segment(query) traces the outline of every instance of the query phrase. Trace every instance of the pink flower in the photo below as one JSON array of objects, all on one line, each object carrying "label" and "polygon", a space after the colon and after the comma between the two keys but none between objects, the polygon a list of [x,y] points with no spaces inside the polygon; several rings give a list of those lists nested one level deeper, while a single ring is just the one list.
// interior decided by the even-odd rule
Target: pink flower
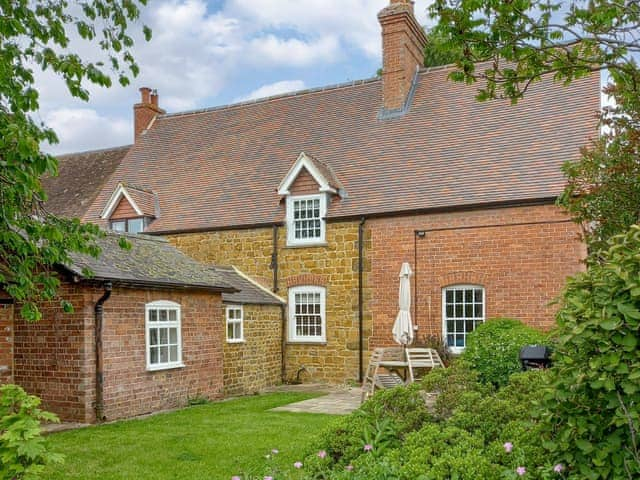
[{"label": "pink flower", "polygon": [[298,461],[293,464],[296,469],[298,469],[302,468],[303,465],[302,462]]},{"label": "pink flower", "polygon": [[557,464],[553,467],[553,471],[557,473],[562,473],[560,472],[564,471],[564,466],[561,464]]},{"label": "pink flower", "polygon": [[513,444],[510,442],[505,442],[503,446],[506,452],[509,453],[511,452],[513,448]]},{"label": "pink flower", "polygon": [[354,467],[351,465],[347,465],[346,467],[345,465],[345,470],[350,471],[352,471]]},{"label": "pink flower", "polygon": [[327,454],[326,451],[322,450],[318,452],[317,456],[322,459],[324,459],[325,458]]},{"label": "pink flower", "polygon": [[516,473],[520,476],[522,476],[526,474],[526,468],[521,466],[516,469]]},{"label": "pink flower", "polygon": [[277,449],[272,449],[271,453],[274,454],[278,454],[279,452],[279,450]]},{"label": "pink flower", "polygon": [[365,444],[367,445],[364,445],[363,450],[367,452],[373,450],[373,445],[369,444]]},{"label": "pink flower", "polygon": [[273,480],[273,477],[271,476],[266,476],[262,479],[265,480]]},{"label": "pink flower", "polygon": [[242,479],[238,476],[234,476],[230,479],[233,480],[240,480]]}]

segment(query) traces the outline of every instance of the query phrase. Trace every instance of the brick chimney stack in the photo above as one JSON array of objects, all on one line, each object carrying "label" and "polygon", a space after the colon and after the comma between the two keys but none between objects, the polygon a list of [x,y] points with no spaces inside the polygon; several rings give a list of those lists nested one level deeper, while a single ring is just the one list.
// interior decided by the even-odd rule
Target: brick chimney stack
[{"label": "brick chimney stack", "polygon": [[424,50],[427,44],[427,38],[423,28],[418,22],[414,15],[414,2],[410,0],[391,0],[389,5],[377,15],[382,28],[383,66],[382,72],[383,86],[383,107],[385,112],[401,111],[404,107],[411,89],[417,68],[424,66]]},{"label": "brick chimney stack", "polygon": [[159,107],[159,98],[157,92],[146,87],[139,88],[141,95],[141,102],[134,105],[134,142],[137,142],[141,134],[147,129],[154,118],[159,114],[163,114],[166,112]]}]

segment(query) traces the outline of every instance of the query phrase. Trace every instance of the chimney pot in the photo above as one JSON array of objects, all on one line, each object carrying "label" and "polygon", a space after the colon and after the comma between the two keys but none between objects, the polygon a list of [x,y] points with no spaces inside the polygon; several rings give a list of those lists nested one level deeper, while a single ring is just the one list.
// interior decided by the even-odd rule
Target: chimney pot
[{"label": "chimney pot", "polygon": [[157,90],[146,87],[139,88],[141,95],[141,102],[134,105],[134,141],[137,142],[142,133],[147,130],[155,117],[159,114],[163,114],[166,112],[159,107],[159,97]]},{"label": "chimney pot", "polygon": [[151,89],[147,87],[141,87],[139,90],[141,94],[141,103],[146,104],[152,103],[150,101],[150,99]]},{"label": "chimney pot", "polygon": [[156,89],[154,89],[151,93],[150,97],[151,101],[151,104],[156,107],[160,106],[159,105],[159,97]]}]

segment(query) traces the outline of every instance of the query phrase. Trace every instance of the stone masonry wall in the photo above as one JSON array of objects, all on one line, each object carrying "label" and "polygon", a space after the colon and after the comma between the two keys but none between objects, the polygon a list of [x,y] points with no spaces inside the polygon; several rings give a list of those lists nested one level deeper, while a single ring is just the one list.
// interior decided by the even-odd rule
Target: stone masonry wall
[{"label": "stone masonry wall", "polygon": [[[553,326],[555,307],[549,305],[560,292],[567,277],[583,269],[581,261],[586,255],[584,244],[578,240],[578,229],[557,207],[549,205],[418,216],[372,220],[368,222],[372,237],[371,259],[372,265],[371,281],[373,290],[371,306],[374,324],[370,347],[392,344],[391,329],[397,312],[398,274],[402,262],[409,262],[417,277],[417,314],[414,319],[419,328],[419,335],[442,335],[442,288],[454,284],[476,284],[484,286],[486,294],[486,318],[505,317],[517,318],[535,327],[547,329]],[[447,230],[427,232],[424,238],[416,238],[417,266],[414,260],[414,230],[447,229]],[[414,276],[411,281],[413,315],[416,311]]]},{"label": "stone masonry wall", "polygon": [[56,300],[41,303],[39,307],[43,316],[41,320],[35,323],[29,323],[16,317],[14,346],[15,366],[14,376],[15,382],[24,388],[28,393],[37,395],[42,399],[44,408],[57,414],[62,421],[91,422],[94,416],[93,407],[95,387],[94,371],[93,320],[93,307],[91,303],[91,290],[79,286],[62,283],[59,292],[60,296],[72,302],[75,309],[74,313],[64,313]]},{"label": "stone masonry wall", "polygon": [[281,345],[282,326],[281,317],[281,310],[279,306],[263,305],[243,305],[243,332],[245,341],[241,343],[224,343],[224,389],[225,395],[237,395],[252,394],[281,382],[281,368],[282,364]]},{"label": "stone masonry wall", "polygon": [[13,382],[13,321],[14,309],[13,305],[6,305],[0,304],[0,385]]},{"label": "stone masonry wall", "polygon": [[[288,286],[299,285],[305,275],[311,275],[316,284],[326,287],[327,344],[304,344],[288,342],[286,348],[286,379],[294,379],[299,368],[306,367],[299,377],[305,382],[314,381],[338,383],[358,377],[358,222],[327,223],[326,234],[326,246],[294,248],[286,246],[286,230],[280,227],[278,238],[279,295],[286,299]],[[221,231],[169,236],[171,243],[184,252],[202,262],[223,265],[234,265],[251,277],[271,289],[273,273],[270,268],[272,249],[272,228],[267,228]],[[365,330],[370,331],[370,315],[365,320]]]},{"label": "stone masonry wall", "polygon": [[[114,289],[112,296],[105,304],[103,344],[104,354],[104,413],[107,420],[130,417],[162,410],[186,406],[190,398],[203,397],[210,399],[220,398],[223,394],[223,326],[221,298],[220,294],[124,289]],[[182,359],[185,367],[156,371],[146,371],[145,322],[145,304],[164,299],[181,305]]]}]

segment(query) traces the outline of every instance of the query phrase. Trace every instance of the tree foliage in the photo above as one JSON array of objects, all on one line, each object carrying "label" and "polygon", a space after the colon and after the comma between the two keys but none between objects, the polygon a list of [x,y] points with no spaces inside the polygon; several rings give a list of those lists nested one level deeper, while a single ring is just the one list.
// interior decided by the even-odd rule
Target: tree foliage
[{"label": "tree foliage", "polygon": [[632,56],[640,52],[638,37],[640,26],[640,4],[634,1],[586,0],[561,1],[545,0],[436,0],[431,7],[431,15],[438,18],[438,28],[451,40],[451,49],[460,49],[463,54],[457,63],[459,68],[453,75],[454,79],[471,83],[477,80],[484,81],[479,94],[480,99],[506,97],[516,101],[523,96],[530,84],[545,74],[553,74],[556,79],[567,82],[604,69],[621,72],[633,78],[632,86],[637,93],[640,76]]},{"label": "tree foliage", "polygon": [[601,136],[589,146],[584,148],[580,160],[566,163],[563,168],[568,184],[559,202],[583,228],[583,235],[593,255],[593,260],[598,260],[598,254],[606,245],[609,238],[616,234],[624,232],[632,225],[638,223],[640,215],[640,99],[626,84],[630,79],[623,75],[618,74],[614,85],[609,86],[606,91],[615,100],[615,104],[604,109],[601,119],[603,130]]},{"label": "tree foliage", "polygon": [[59,463],[64,459],[61,455],[50,451],[42,435],[41,422],[59,422],[58,418],[54,415],[39,408],[41,401],[37,397],[28,395],[22,388],[14,385],[5,385],[0,388],[0,480],[33,480],[39,478],[46,465]]},{"label": "tree foliage", "polygon": [[462,56],[462,50],[459,46],[452,44],[449,33],[443,32],[441,28],[436,27],[426,31],[427,38],[428,42],[424,54],[424,67],[433,67],[457,63]]},{"label": "tree foliage", "polygon": [[625,234],[613,237],[608,243],[608,250],[602,254],[602,262],[591,265],[587,272],[578,275],[569,281],[563,299],[563,305],[558,315],[559,337],[552,371],[553,379],[545,403],[551,436],[546,445],[557,458],[571,467],[570,479],[640,479],[640,331],[640,226],[635,225]]},{"label": "tree foliage", "polygon": [[[0,1],[0,284],[13,298],[22,303],[22,316],[34,321],[41,317],[35,302],[55,298],[59,283],[53,267],[69,260],[69,252],[75,251],[98,255],[98,249],[92,240],[100,232],[95,225],[83,225],[76,219],[57,218],[42,207],[45,196],[39,178],[45,174],[56,175],[57,159],[40,151],[40,143],[57,143],[55,132],[33,119],[39,108],[39,96],[34,83],[34,72],[38,69],[52,72],[64,80],[71,95],[86,100],[90,97],[86,87],[89,82],[104,87],[111,86],[113,76],[122,85],[127,85],[130,77],[139,72],[131,52],[134,40],[128,33],[128,25],[138,20],[141,7],[147,0],[89,0],[77,3],[64,0]],[[105,58],[104,62],[83,60],[73,49],[74,41],[91,41]],[[142,27],[146,39],[150,39],[150,29]],[[62,300],[66,310],[72,307]]]}]

